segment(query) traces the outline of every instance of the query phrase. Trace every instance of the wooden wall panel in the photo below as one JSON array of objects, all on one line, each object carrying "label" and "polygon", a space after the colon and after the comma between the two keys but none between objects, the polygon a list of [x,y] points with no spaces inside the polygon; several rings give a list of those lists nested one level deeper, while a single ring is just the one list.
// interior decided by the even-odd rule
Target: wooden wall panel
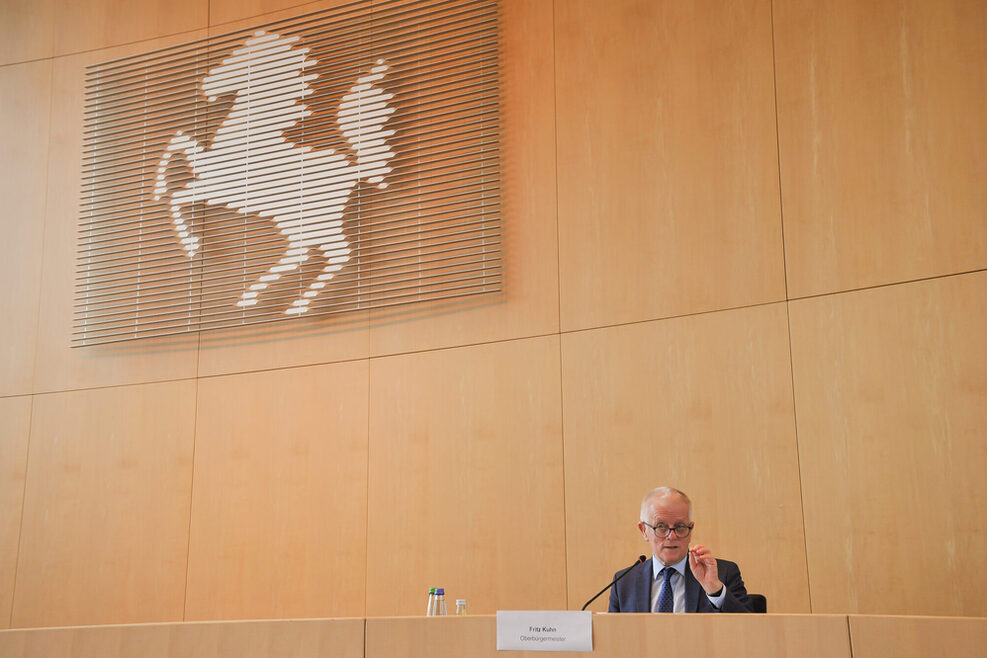
[{"label": "wooden wall panel", "polygon": [[[577,607],[646,547],[634,529],[641,494],[663,481],[690,491],[696,503],[697,539],[741,564],[750,588],[767,594],[772,611],[806,611],[827,612],[986,614],[982,561],[987,533],[975,510],[985,509],[985,273],[791,303],[796,409],[785,306],[776,304],[627,326],[617,324],[784,299],[786,294],[795,297],[983,268],[987,259],[985,172],[987,12],[981,2],[913,0],[878,3],[779,1],[504,0],[504,70],[506,289],[501,295],[259,329],[70,350],[84,65],[199,38],[214,33],[337,4],[277,0],[12,2],[0,6],[0,196],[5,203],[0,264],[6,319],[0,331],[0,494],[6,514],[0,522],[0,626],[178,619],[255,616],[420,614],[430,584],[469,599],[473,614],[508,607]],[[945,565],[945,584],[920,598],[915,573]],[[71,639],[70,646],[112,656],[119,640]],[[120,385],[124,388],[37,395],[28,463],[30,393]],[[191,459],[196,410],[199,424],[194,488]],[[777,64],[779,145],[776,141],[773,65]],[[216,656],[241,645],[218,634]],[[227,377],[191,378],[287,367],[292,369]],[[150,629],[146,646],[170,652],[159,640]],[[920,539],[915,524],[943,529]]]},{"label": "wooden wall panel", "polygon": [[188,620],[213,619],[363,616],[366,548],[368,362],[361,361],[323,366],[200,380],[197,411],[196,454],[186,612]]},{"label": "wooden wall panel", "polygon": [[558,337],[545,337],[371,360],[370,488],[368,522],[367,616],[424,615],[429,586],[443,586],[451,606],[457,598],[466,598],[471,614],[485,614],[500,609],[565,609],[565,547]]},{"label": "wooden wall panel", "polygon": [[787,0],[775,3],[779,128],[789,294],[796,297],[972,270],[987,266],[987,166],[983,154],[987,147],[987,39],[987,4],[962,0],[900,0],[881,2]]},{"label": "wooden wall panel", "polygon": [[[791,302],[791,331],[807,548],[813,612],[832,612],[987,616],[987,572],[983,569],[987,538],[982,510],[987,509],[987,444],[983,441],[987,431],[987,272]],[[929,575],[935,573],[936,586],[928,587]]]},{"label": "wooden wall panel", "polygon": [[70,345],[71,338],[81,169],[83,86],[85,66],[191,39],[205,37],[205,32],[168,40],[159,40],[54,60],[52,91],[52,107],[44,247],[44,264],[37,336],[37,355],[34,378],[35,391],[44,392],[89,387],[181,379],[196,376],[197,335],[73,349]]},{"label": "wooden wall panel", "polygon": [[131,625],[9,631],[0,635],[0,654],[7,658],[201,658],[283,657],[310,658],[329,656],[336,658],[364,658],[364,619],[321,619],[315,620],[266,621],[221,623]]},{"label": "wooden wall panel", "polygon": [[[678,487],[692,498],[696,526],[693,542],[707,545],[718,555],[738,562],[750,591],[766,594],[772,612],[802,612],[809,608],[785,304],[770,305],[563,335],[563,397],[566,469],[566,542],[570,608],[578,608],[609,581],[615,571],[632,563],[638,554],[651,555],[637,528],[641,498],[652,488],[663,485]],[[606,597],[601,597],[591,609],[606,610]]]},{"label": "wooden wall panel", "polygon": [[85,0],[85,2],[59,2],[54,22],[54,54],[58,56],[111,47],[138,41],[145,41],[206,28],[208,24],[209,0],[143,0],[139,2],[122,2],[118,0]]},{"label": "wooden wall panel", "polygon": [[178,620],[182,618],[187,552],[195,406],[194,380],[34,396],[22,530],[11,626],[15,627],[48,626]]},{"label": "wooden wall panel", "polygon": [[859,616],[851,615],[849,619],[850,640],[854,658],[884,658],[892,655],[896,658],[924,658],[930,656],[948,656],[952,658],[982,658],[987,647],[987,623],[984,619],[893,617]]},{"label": "wooden wall panel", "polygon": [[374,356],[539,335],[558,331],[558,294],[554,106],[552,71],[552,3],[544,0],[505,0],[503,8],[503,154],[502,169],[504,200],[502,215],[505,228],[504,291],[456,301],[425,303],[371,313],[371,352]]},{"label": "wooden wall panel", "polygon": [[0,509],[3,513],[0,517],[0,629],[9,627],[13,598],[16,565],[20,534],[21,515],[24,494],[32,399],[28,396],[0,398]]},{"label": "wooden wall panel", "polygon": [[18,62],[47,58],[53,55],[54,18],[56,6],[55,0],[4,0],[0,5],[0,66]]},{"label": "wooden wall panel", "polygon": [[199,336],[198,375],[207,376],[272,369],[367,358],[369,354],[368,312],[362,311],[326,318],[299,318],[282,325],[276,323],[255,327],[201,332]]},{"label": "wooden wall panel", "polygon": [[703,3],[644,0],[610,2],[585,0],[556,3],[559,238],[562,331],[642,320],[784,299],[785,291],[778,184],[773,93],[770,6],[766,0]]},{"label": "wooden wall panel", "polygon": [[0,199],[3,205],[0,223],[3,238],[0,242],[0,280],[6,283],[0,287],[0,307],[4,312],[4,320],[0,327],[0,396],[31,393],[41,281],[48,145],[52,66],[49,59],[36,62],[0,67],[0,154]]}]

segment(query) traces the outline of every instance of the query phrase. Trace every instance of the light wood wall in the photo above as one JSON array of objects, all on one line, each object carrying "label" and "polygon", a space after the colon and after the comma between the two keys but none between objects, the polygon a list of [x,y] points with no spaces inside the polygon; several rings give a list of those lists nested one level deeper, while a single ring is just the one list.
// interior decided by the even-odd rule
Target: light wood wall
[{"label": "light wood wall", "polygon": [[771,611],[987,616],[987,576],[987,169],[987,7],[962,0],[806,1],[504,0],[505,101],[508,285],[497,298],[297,322],[290,328],[221,332],[84,349],[69,349],[85,65],[325,7],[288,0],[4,1],[0,3],[0,310],[0,627],[271,617],[421,615],[428,586],[441,585],[479,614],[502,608],[577,608],[646,547],[635,530],[639,499],[653,485],[685,488],[695,499],[696,539],[741,564],[749,589],[767,594]]}]

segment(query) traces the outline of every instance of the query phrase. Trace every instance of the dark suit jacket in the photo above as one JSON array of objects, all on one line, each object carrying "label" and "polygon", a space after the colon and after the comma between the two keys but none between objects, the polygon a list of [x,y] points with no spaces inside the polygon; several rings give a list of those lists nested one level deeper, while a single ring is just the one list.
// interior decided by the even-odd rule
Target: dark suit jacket
[{"label": "dark suit jacket", "polygon": [[[726,597],[719,611],[713,607],[699,583],[691,572],[688,560],[685,566],[685,584],[686,602],[685,611],[689,613],[702,612],[753,612],[751,607],[739,568],[736,564],[730,561],[717,559],[718,575],[726,591]],[[652,563],[653,557],[640,564],[628,568],[632,571],[619,581],[611,590],[609,608],[609,612],[651,612],[651,588],[654,583]],[[616,578],[629,569],[625,569],[615,574]]]}]

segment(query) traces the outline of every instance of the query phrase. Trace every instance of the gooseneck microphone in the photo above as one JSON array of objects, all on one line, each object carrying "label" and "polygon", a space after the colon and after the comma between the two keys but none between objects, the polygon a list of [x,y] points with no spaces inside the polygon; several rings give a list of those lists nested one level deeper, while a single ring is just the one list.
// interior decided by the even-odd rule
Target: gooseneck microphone
[{"label": "gooseneck microphone", "polygon": [[601,595],[612,587],[621,579],[632,571],[634,567],[646,561],[646,555],[640,555],[636,562],[618,576],[609,584],[594,596],[582,606],[581,610],[585,610],[587,606],[597,599]]}]

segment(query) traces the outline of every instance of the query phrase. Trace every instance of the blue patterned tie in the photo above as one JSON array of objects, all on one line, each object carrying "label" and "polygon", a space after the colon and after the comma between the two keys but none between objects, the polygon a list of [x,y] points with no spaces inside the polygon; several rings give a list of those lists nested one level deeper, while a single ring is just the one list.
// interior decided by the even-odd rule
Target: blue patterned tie
[{"label": "blue patterned tie", "polygon": [[672,613],[674,610],[674,594],[671,582],[671,576],[674,569],[667,567],[663,570],[664,578],[659,598],[658,613]]}]

